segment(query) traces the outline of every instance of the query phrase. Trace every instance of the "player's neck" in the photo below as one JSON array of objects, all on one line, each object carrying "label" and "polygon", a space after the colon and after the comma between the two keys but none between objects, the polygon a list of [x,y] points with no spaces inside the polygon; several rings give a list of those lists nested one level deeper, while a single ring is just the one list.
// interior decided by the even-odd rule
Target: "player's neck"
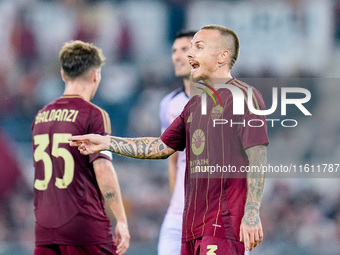
[{"label": "player's neck", "polygon": [[226,68],[226,69],[223,70],[222,68],[218,70],[212,74],[211,74],[210,78],[208,78],[204,79],[204,83],[205,83],[213,87],[214,87],[215,84],[223,84],[227,82],[234,77],[231,76],[230,70]]},{"label": "player's neck", "polygon": [[78,81],[74,81],[70,82],[70,81],[65,83],[65,89],[63,94],[66,95],[78,95],[82,97],[85,100],[89,102],[92,97],[92,87],[91,85],[84,82]]},{"label": "player's neck", "polygon": [[211,77],[211,78],[216,79],[231,79],[232,77],[230,71],[230,69],[228,67],[224,66],[218,69],[214,73]]},{"label": "player's neck", "polygon": [[229,77],[225,78],[214,78],[204,79],[200,80],[201,84],[203,81],[203,83],[212,87],[215,88],[215,85],[220,84],[225,84],[229,83],[232,78],[233,80],[233,77]]}]

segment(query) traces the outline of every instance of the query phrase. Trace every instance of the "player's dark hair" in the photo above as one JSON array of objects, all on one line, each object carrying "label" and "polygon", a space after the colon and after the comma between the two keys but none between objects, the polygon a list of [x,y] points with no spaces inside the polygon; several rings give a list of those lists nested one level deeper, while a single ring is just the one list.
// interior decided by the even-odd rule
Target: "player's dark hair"
[{"label": "player's dark hair", "polygon": [[67,76],[71,78],[75,78],[83,74],[92,68],[99,68],[104,64],[105,58],[103,55],[102,50],[91,43],[87,43],[77,40],[76,41],[72,41],[65,43],[59,53],[59,57],[62,69]]},{"label": "player's dark hair", "polygon": [[239,55],[240,48],[240,44],[239,39],[236,33],[232,30],[224,26],[216,25],[206,25],[201,28],[202,31],[203,29],[210,30],[215,30],[219,31],[221,35],[225,38],[225,44],[228,49],[230,52],[230,56],[231,56],[229,64],[229,68],[231,69],[237,60]]},{"label": "player's dark hair", "polygon": [[190,30],[182,30],[180,31],[176,34],[175,39],[177,39],[185,37],[194,37],[194,36],[197,32],[198,31]]}]

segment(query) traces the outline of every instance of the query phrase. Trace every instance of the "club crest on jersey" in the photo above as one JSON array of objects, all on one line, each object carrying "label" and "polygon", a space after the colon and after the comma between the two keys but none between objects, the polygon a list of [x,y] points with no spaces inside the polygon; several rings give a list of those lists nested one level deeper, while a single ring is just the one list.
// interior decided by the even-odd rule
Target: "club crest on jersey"
[{"label": "club crest on jersey", "polygon": [[216,105],[214,108],[213,106],[210,116],[212,120],[219,119],[220,119],[223,113],[223,107],[220,105]]},{"label": "club crest on jersey", "polygon": [[198,156],[199,155],[203,152],[205,146],[206,140],[204,132],[200,129],[198,129],[193,133],[191,143],[191,148],[194,154]]}]

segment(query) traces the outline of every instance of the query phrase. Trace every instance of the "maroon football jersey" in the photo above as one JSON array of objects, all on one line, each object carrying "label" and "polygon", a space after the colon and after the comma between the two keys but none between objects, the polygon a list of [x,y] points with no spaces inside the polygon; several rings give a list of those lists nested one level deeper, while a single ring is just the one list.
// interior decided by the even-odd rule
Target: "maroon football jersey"
[{"label": "maroon football jersey", "polygon": [[[211,98],[207,96],[207,115],[201,115],[201,96],[194,96],[188,103],[181,114],[161,136],[162,141],[169,146],[177,150],[182,150],[186,147],[187,154],[185,184],[185,207],[183,215],[183,224],[182,241],[186,242],[204,236],[214,236],[236,240],[239,240],[239,235],[241,220],[243,216],[247,190],[246,172],[241,172],[243,167],[249,164],[245,150],[250,147],[258,145],[268,145],[266,118],[251,113],[247,106],[247,91],[250,86],[235,79],[231,79],[227,84],[233,85],[242,91],[245,97],[244,104],[244,115],[233,115],[233,97],[229,89],[222,88],[217,91],[222,101],[222,105],[214,102]],[[255,109],[266,109],[260,92],[253,88],[253,104]],[[215,102],[219,101],[215,94]],[[216,119],[221,120],[216,123]]]},{"label": "maroon football jersey", "polygon": [[104,153],[99,153],[88,156],[81,155],[77,148],[69,146],[68,136],[94,133],[104,135],[111,133],[110,119],[105,111],[75,95],[66,95],[49,104],[39,111],[33,122],[33,152],[35,172],[34,191],[34,201],[36,221],[35,233],[36,233],[36,245],[58,244],[75,245],[94,244],[112,242],[112,235],[110,221],[104,211],[104,200],[98,185],[93,168],[92,163],[97,158],[102,157],[111,160],[111,155]]}]

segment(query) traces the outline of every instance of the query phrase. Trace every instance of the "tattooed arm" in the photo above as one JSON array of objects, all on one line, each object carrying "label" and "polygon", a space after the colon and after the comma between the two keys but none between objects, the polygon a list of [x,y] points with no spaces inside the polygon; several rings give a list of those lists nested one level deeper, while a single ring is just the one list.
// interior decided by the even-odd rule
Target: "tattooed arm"
[{"label": "tattooed arm", "polygon": [[164,159],[168,157],[176,151],[168,146],[159,138],[125,138],[110,136],[104,136],[92,134],[87,135],[79,136],[73,136],[68,139],[71,141],[70,145],[78,148],[81,153],[85,155],[92,154],[98,152],[102,150],[109,150],[113,152],[124,156],[142,159]]},{"label": "tattooed arm", "polygon": [[168,157],[176,151],[168,146],[159,138],[127,138],[111,137],[110,142],[109,150],[110,150],[117,154],[130,157],[142,159],[164,159]]},{"label": "tattooed arm", "polygon": [[113,167],[112,162],[107,159],[102,158],[98,158],[93,162],[93,166],[96,177],[97,182],[103,196],[105,198],[106,206],[109,207],[116,220],[116,224],[115,231],[116,239],[118,243],[117,250],[117,254],[124,254],[129,246],[130,237],[128,227],[127,220],[123,204],[117,175]]},{"label": "tattooed arm", "polygon": [[[247,250],[251,250],[263,241],[263,231],[259,213],[262,199],[263,191],[264,187],[265,177],[264,173],[260,172],[255,172],[250,171],[247,175],[247,197],[245,207],[244,215],[242,219],[240,231],[240,238],[243,243],[244,241],[245,249]],[[267,163],[267,146],[263,145],[259,145],[246,149],[246,153],[248,157],[250,169],[254,166],[265,166]]]}]

